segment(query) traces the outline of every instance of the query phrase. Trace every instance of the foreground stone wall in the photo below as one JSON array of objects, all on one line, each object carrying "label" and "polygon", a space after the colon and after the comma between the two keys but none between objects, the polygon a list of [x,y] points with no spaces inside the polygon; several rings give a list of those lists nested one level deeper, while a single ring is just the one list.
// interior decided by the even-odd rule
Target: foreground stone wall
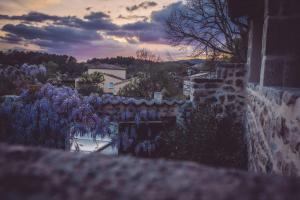
[{"label": "foreground stone wall", "polygon": [[63,200],[67,199],[78,200],[118,199],[127,200],[134,200],[141,199],[148,200],[152,199],[159,200],[166,199],[199,200],[235,200],[239,199],[248,200],[260,199],[261,200],[277,200],[281,199],[296,200],[300,199],[300,179],[247,173],[233,170],[217,169],[210,168],[189,162],[173,162],[161,160],[149,160],[137,159],[129,157],[107,157],[96,153],[88,154],[70,153],[62,151],[11,146],[0,144],[0,195],[1,199],[10,200],[34,200],[38,199],[49,200]]},{"label": "foreground stone wall", "polygon": [[210,103],[218,105],[221,105],[222,109],[221,112],[224,113],[229,112],[237,114],[239,116],[243,113],[245,106],[245,97],[246,95],[245,90],[247,75],[244,64],[223,64],[217,67],[217,79],[201,79],[199,78],[193,79],[190,99],[196,103]]},{"label": "foreground stone wall", "polygon": [[250,170],[269,173],[275,173],[292,176],[295,175],[300,175],[300,89],[262,87],[250,85],[248,89],[247,123],[247,133]]}]

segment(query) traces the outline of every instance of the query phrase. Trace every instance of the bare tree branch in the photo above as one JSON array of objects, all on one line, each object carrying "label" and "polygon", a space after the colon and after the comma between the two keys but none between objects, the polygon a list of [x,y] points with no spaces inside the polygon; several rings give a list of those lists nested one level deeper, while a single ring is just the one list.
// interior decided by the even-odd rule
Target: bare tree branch
[{"label": "bare tree branch", "polygon": [[194,50],[193,54],[198,55],[204,54],[217,55],[223,54],[231,56],[232,60],[242,62],[246,60],[246,54],[248,30],[247,20],[243,19],[237,19],[232,21],[228,15],[228,8],[226,0],[188,0],[182,9],[173,11],[166,22],[166,30],[168,38],[171,44],[175,46],[189,45],[193,46]]}]

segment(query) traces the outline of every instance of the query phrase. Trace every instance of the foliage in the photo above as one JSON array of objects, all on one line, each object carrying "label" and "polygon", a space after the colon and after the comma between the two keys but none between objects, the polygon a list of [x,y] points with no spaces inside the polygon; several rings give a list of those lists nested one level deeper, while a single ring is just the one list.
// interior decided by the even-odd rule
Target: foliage
[{"label": "foliage", "polygon": [[135,97],[139,97],[149,99],[153,98],[154,91],[155,92],[163,92],[165,97],[180,97],[182,92],[182,83],[180,79],[178,80],[173,76],[174,74],[168,72],[168,71],[155,70],[151,70],[148,72],[144,73],[140,73],[127,85],[120,90],[119,93],[120,96]]},{"label": "foliage", "polygon": [[130,57],[116,56],[118,57],[106,58],[94,58],[87,60],[87,62],[88,64],[101,63],[111,64],[125,66],[133,65],[139,62],[138,61],[135,57]]},{"label": "foliage", "polygon": [[103,128],[105,126],[97,115],[93,107],[81,98],[77,91],[66,87],[55,87],[49,84],[47,84],[36,90],[25,90],[20,97],[13,99],[7,99],[1,104],[0,111],[0,119],[6,121],[1,128],[3,135],[6,131],[10,132],[5,141],[30,145],[42,146],[58,148],[66,148],[66,145],[70,138],[74,137],[76,135],[90,133],[94,137],[97,135],[104,135]]},{"label": "foliage", "polygon": [[[105,114],[97,112],[101,106],[114,102],[115,103],[119,101],[128,103],[136,100],[123,97],[119,97],[110,95],[96,96],[88,96],[82,97],[77,91],[67,87],[57,87],[47,84],[39,88],[26,90],[18,97],[12,97],[6,98],[0,107],[0,142],[4,142],[55,148],[68,149],[69,140],[74,141],[74,137],[80,135],[91,135],[94,139],[97,136],[105,136],[110,135],[113,140],[113,144],[120,148],[132,145],[129,140],[127,140],[122,137],[114,136],[110,128],[110,124],[119,120],[125,120],[130,119],[135,121],[138,128],[141,120],[159,120],[159,114],[157,110],[149,108],[141,110],[140,112],[133,113],[128,110],[114,110],[116,116],[112,117]],[[136,152],[143,151],[149,152],[154,145],[149,146],[149,141],[144,140],[137,143]]]},{"label": "foliage", "polygon": [[219,116],[217,112],[217,107],[209,105],[199,105],[196,110],[192,113],[190,118],[186,123],[186,127],[177,127],[171,131],[166,131],[162,136],[164,140],[161,151],[161,156],[165,158],[195,161],[200,163],[219,167],[223,167],[246,168],[247,163],[246,148],[243,138],[243,126],[235,117],[230,115],[226,116]]},{"label": "foliage", "polygon": [[187,45],[194,47],[194,52],[192,53],[196,56],[208,54],[210,56],[217,58],[224,55],[228,55],[236,62],[242,62],[246,60],[247,38],[249,28],[246,19],[242,18],[233,20],[228,15],[228,6],[226,0],[188,0],[185,6],[180,10],[175,10],[166,21],[166,32],[172,44],[176,46]]},{"label": "foliage", "polygon": [[161,58],[149,50],[145,49],[139,49],[141,50],[137,50],[136,55],[137,59],[141,60],[147,63],[148,62],[152,63],[156,63],[161,61]]},{"label": "foliage", "polygon": [[151,63],[149,64],[140,65],[136,70],[139,69],[140,71],[136,73],[134,77],[131,82],[120,90],[118,94],[121,96],[132,97],[139,97],[148,99],[153,98],[154,92],[163,92],[163,95],[168,98],[183,98],[182,89],[183,77],[186,76],[186,65],[180,63],[170,62],[158,62],[159,58],[149,51],[142,49],[136,53],[140,60],[144,60],[144,63]]},{"label": "foliage", "polygon": [[105,81],[104,76],[102,73],[98,72],[95,72],[91,74],[85,73],[82,75],[81,74],[80,81],[80,82],[87,83],[95,83],[100,84],[104,82]]},{"label": "foliage", "polygon": [[24,64],[20,67],[10,66],[1,66],[0,71],[0,96],[10,94],[18,94],[22,88],[26,87],[30,84],[35,84],[39,82],[45,82],[47,70],[46,69],[43,65],[32,65]]},{"label": "foliage", "polygon": [[92,64],[103,63],[117,65],[121,66],[125,68],[126,68],[127,73],[128,77],[134,77],[138,72],[145,71],[148,67],[149,66],[153,64],[152,62],[138,59],[133,57],[128,57],[116,56],[118,57],[108,58],[101,58],[103,59],[98,58],[94,58],[90,60],[87,61],[88,64]]},{"label": "foliage", "polygon": [[83,96],[95,95],[101,96],[103,93],[103,88],[96,84],[83,84],[85,85],[80,85],[78,89],[77,87],[77,91]]},{"label": "foliage", "polygon": [[26,51],[22,51],[10,50],[12,51],[4,52],[0,51],[0,64],[4,65],[19,66],[23,65],[23,63],[27,63],[30,65],[38,65],[43,64],[46,68],[47,70],[50,74],[58,72],[62,74],[67,73],[71,75],[80,75],[86,70],[86,66],[85,65],[81,63],[77,63],[77,61],[74,57],[66,55],[61,55],[51,54],[40,52]]},{"label": "foliage", "polygon": [[103,93],[103,82],[105,81],[104,76],[102,73],[98,72],[95,72],[91,74],[85,73],[82,75],[81,75],[80,79],[77,84],[78,84],[78,88],[77,89],[80,94],[84,96],[89,96],[87,95],[93,94],[102,95]]},{"label": "foliage", "polygon": [[[159,151],[159,147],[160,143],[159,141],[161,134],[161,130],[165,128],[165,124],[154,124],[142,123],[142,121],[162,121],[159,109],[149,106],[135,110],[130,109],[121,109],[118,107],[112,109],[113,116],[107,117],[109,116],[104,117],[103,114],[98,114],[102,116],[102,120],[106,120],[106,123],[112,122],[116,122],[120,124],[118,126],[119,135],[117,137],[113,137],[113,144],[116,145],[120,153],[128,154],[137,156],[150,157],[155,157]],[[144,102],[149,103],[148,101],[129,98],[105,94],[100,97],[94,96],[88,96],[84,97],[84,101],[91,105],[95,109],[99,109],[103,105],[112,104],[124,104],[139,103]],[[134,123],[125,123],[127,122],[131,122],[134,121]],[[118,122],[122,121],[123,123]]]},{"label": "foliage", "polygon": [[130,78],[135,76],[140,72],[148,72],[151,70],[167,71],[176,73],[185,76],[186,68],[190,64],[187,62],[171,62],[173,61],[167,62],[163,62],[160,60],[157,62],[152,61],[148,59],[140,59],[133,57],[127,57],[117,56],[119,57],[107,58],[94,58],[87,61],[88,64],[92,64],[103,63],[117,65],[121,66],[125,68],[126,68],[127,74]]}]

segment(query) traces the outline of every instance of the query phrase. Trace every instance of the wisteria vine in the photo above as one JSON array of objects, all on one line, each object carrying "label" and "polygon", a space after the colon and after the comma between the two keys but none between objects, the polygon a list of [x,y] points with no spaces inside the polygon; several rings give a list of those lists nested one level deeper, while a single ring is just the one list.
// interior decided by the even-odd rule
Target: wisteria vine
[{"label": "wisteria vine", "polygon": [[12,139],[16,141],[21,141],[21,143],[39,145],[60,148],[67,148],[66,145],[69,139],[77,135],[90,133],[93,137],[106,134],[103,130],[108,130],[103,128],[104,123],[101,123],[99,118],[92,107],[81,98],[77,91],[67,87],[56,87],[50,84],[45,84],[37,91],[26,90],[18,97],[14,99],[8,98],[2,103],[0,111],[1,118],[6,120],[13,137]]},{"label": "wisteria vine", "polygon": [[[20,95],[14,98],[7,98],[1,103],[0,112],[0,120],[5,121],[2,125],[1,130],[9,131],[7,141],[17,143],[56,148],[68,149],[71,140],[80,135],[90,135],[93,139],[98,136],[103,137],[110,135],[115,145],[119,148],[127,149],[133,146],[136,154],[140,152],[146,152],[150,153],[157,148],[158,133],[153,133],[149,129],[147,135],[156,135],[151,140],[137,141],[137,129],[140,125],[141,121],[156,120],[160,120],[160,111],[153,106],[157,102],[153,101],[109,95],[97,96],[82,96],[74,89],[67,87],[57,87],[50,84],[45,84],[36,89],[24,89]],[[27,77],[37,83],[36,77],[47,73],[44,66],[38,65],[29,65],[25,64],[20,67],[7,67],[1,70],[0,75],[13,80],[23,79],[19,77]],[[121,110],[117,110],[111,115],[104,114],[98,111],[104,105],[108,104],[115,105],[121,103],[138,105],[145,104],[149,107],[139,110],[134,110],[127,109]],[[136,123],[133,127],[120,132],[118,136],[111,135],[110,123],[114,122],[125,121],[130,119]]]}]

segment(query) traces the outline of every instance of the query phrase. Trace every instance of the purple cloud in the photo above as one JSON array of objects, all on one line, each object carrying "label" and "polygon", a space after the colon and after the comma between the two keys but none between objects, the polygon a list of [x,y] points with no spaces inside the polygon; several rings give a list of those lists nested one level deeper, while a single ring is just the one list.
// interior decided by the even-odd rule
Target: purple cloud
[{"label": "purple cloud", "polygon": [[[79,56],[85,51],[79,49],[80,47],[91,53],[93,51],[89,49],[96,49],[98,53],[100,50],[97,45],[103,48],[109,48],[109,45],[114,45],[111,51],[118,49],[117,52],[121,52],[120,48],[126,48],[118,43],[105,43],[101,34],[112,36],[116,36],[127,40],[129,44],[135,44],[140,42],[152,44],[166,44],[167,42],[164,30],[164,24],[166,19],[174,9],[178,9],[184,5],[180,2],[169,5],[158,11],[153,12],[148,20],[141,17],[142,20],[133,23],[129,23],[121,26],[114,24],[108,14],[101,12],[91,12],[82,18],[74,16],[61,16],[49,15],[37,12],[31,12],[27,14],[10,16],[6,15],[0,15],[0,20],[17,20],[21,22],[18,24],[7,24],[2,27],[2,31],[6,34],[0,37],[0,42],[14,44],[34,44],[39,46],[43,49],[50,52],[65,53]],[[48,25],[44,25],[46,21]]]},{"label": "purple cloud", "polygon": [[156,2],[152,1],[145,1],[141,3],[140,4],[127,7],[126,6],[127,11],[132,12],[141,8],[146,9],[148,9],[150,7],[154,7],[158,5]]}]

